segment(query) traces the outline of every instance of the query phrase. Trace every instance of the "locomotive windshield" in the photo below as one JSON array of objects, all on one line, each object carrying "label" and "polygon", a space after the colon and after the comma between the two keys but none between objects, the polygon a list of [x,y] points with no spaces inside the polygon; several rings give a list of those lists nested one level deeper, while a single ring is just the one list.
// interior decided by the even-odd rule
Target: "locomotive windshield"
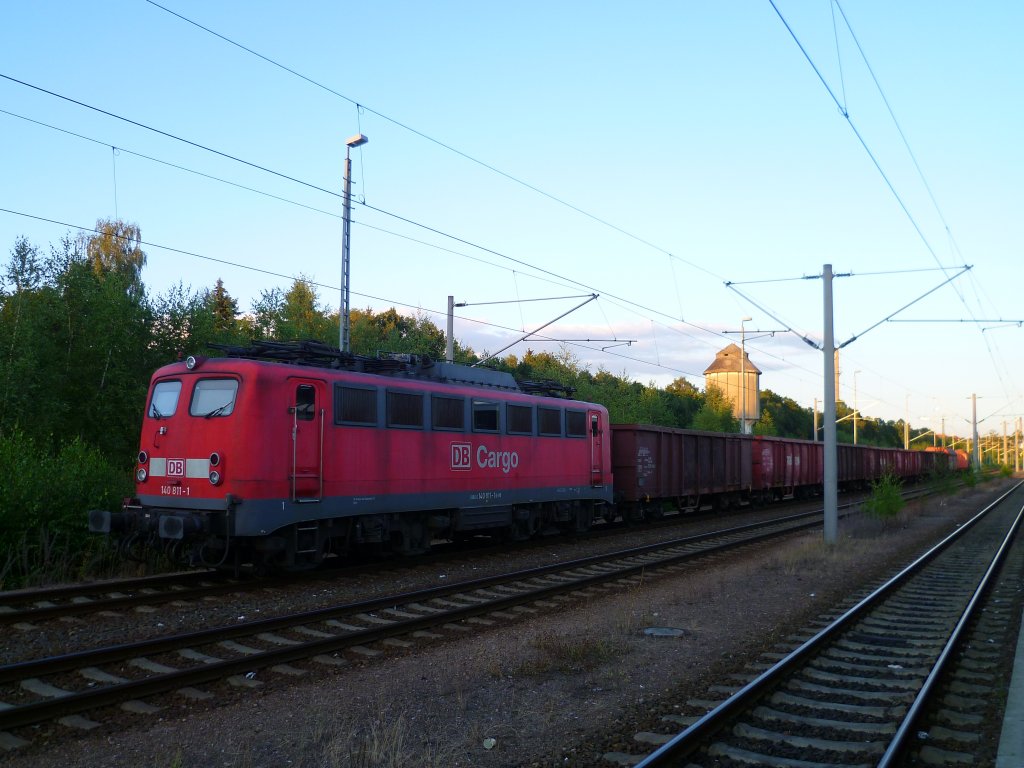
[{"label": "locomotive windshield", "polygon": [[237,379],[201,379],[196,384],[192,397],[190,408],[190,415],[208,418],[219,416],[226,416],[232,413],[238,386]]},{"label": "locomotive windshield", "polygon": [[158,419],[170,417],[175,413],[182,385],[180,381],[162,381],[155,384],[148,413],[149,417]]}]

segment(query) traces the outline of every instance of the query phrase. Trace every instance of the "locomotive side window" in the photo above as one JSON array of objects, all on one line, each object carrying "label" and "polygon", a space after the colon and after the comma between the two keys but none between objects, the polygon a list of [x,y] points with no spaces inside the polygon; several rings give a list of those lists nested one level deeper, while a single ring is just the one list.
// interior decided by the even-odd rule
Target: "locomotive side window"
[{"label": "locomotive side window", "polygon": [[533,422],[532,407],[526,406],[508,404],[506,413],[507,421],[507,432],[510,434],[520,434],[533,435]]},{"label": "locomotive side window", "polygon": [[586,426],[586,413],[582,411],[566,410],[566,435],[569,437],[585,437],[587,433]]},{"label": "locomotive side window", "polygon": [[415,393],[395,391],[387,391],[387,423],[389,427],[422,428],[424,423],[423,412],[424,397],[422,393]]},{"label": "locomotive side window", "polygon": [[148,413],[149,417],[158,419],[173,416],[176,409],[182,385],[180,381],[161,381],[155,385]]},{"label": "locomotive side window", "polygon": [[499,405],[497,402],[473,400],[473,432],[497,432],[499,429]]},{"label": "locomotive side window", "polygon": [[207,418],[227,416],[233,412],[238,385],[238,381],[234,379],[200,379],[194,389],[190,406],[190,415]]},{"label": "locomotive side window", "polygon": [[314,419],[315,411],[315,390],[313,386],[307,385],[299,385],[296,390],[296,397],[295,412],[297,420],[304,421],[310,421]]},{"label": "locomotive side window", "polygon": [[463,431],[465,426],[465,418],[464,399],[432,395],[431,400],[432,426],[434,430],[450,430]]},{"label": "locomotive side window", "polygon": [[377,426],[377,390],[373,388],[361,388],[336,385],[334,391],[334,401],[335,423],[369,426]]},{"label": "locomotive side window", "polygon": [[562,436],[562,424],[561,411],[557,409],[538,407],[538,430],[540,435],[547,436]]}]

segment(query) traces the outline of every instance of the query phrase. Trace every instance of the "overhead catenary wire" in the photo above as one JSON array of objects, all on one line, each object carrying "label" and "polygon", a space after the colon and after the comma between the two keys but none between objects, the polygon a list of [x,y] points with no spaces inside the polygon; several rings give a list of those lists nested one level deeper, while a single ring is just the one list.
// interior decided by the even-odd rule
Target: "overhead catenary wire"
[{"label": "overhead catenary wire", "polygon": [[[342,194],[231,154],[176,135],[72,98],[0,73],[0,77],[24,86],[69,102],[199,149],[337,198],[343,198]],[[361,202],[362,207],[451,240],[482,251],[602,295],[613,296],[620,301],[649,311],[675,321],[674,316],[648,307],[595,286],[567,277],[495,250],[376,206]],[[716,334],[713,330],[685,320],[678,321],[707,333]]]},{"label": "overhead catenary wire", "polygon": [[[674,314],[672,317],[673,320],[681,319],[683,314],[682,307],[682,303],[680,300],[679,314],[677,318]],[[378,229],[378,231],[386,232],[388,231],[381,228],[374,227],[365,221],[360,224],[370,228]],[[356,111],[358,116],[362,111],[362,106],[355,102],[353,102],[357,107]],[[430,248],[431,247],[440,248],[443,250],[449,250],[442,248],[440,246],[432,244],[428,244]],[[669,258],[670,260],[670,266],[674,258],[670,254]],[[516,269],[512,268],[513,275],[517,275]],[[467,256],[463,253],[462,255],[467,258],[475,258],[477,257]],[[494,266],[499,266],[491,262],[483,262],[490,264]],[[508,267],[502,266],[498,268],[511,269]],[[426,241],[414,241],[419,242],[426,244]],[[845,94],[843,97],[844,104],[845,106]],[[406,237],[403,235],[397,235],[395,236]],[[413,240],[411,237],[407,239]],[[454,253],[457,251],[449,251]],[[678,292],[678,284],[677,286],[677,294]],[[157,5],[155,2],[153,5]],[[331,215],[336,215],[334,214],[328,214]]]},{"label": "overhead catenary wire", "polygon": [[363,110],[373,115],[484,168],[614,231],[637,242],[685,263],[694,268],[720,280],[722,278],[700,264],[681,257],[662,247],[630,231],[534,185],[510,173],[479,159],[390,116],[376,110],[348,96],[229,37],[199,23],[152,0],[146,0],[149,4],[174,16],[185,22],[286,72],[355,106],[358,112]]},{"label": "overhead catenary wire", "polygon": [[[313,280],[240,263],[168,245],[140,239],[137,244],[144,246],[258,273],[289,280],[302,282],[310,286],[338,291],[340,287]],[[0,212],[23,217],[46,223],[86,232],[101,233],[98,229],[0,207]],[[394,299],[356,291],[352,291],[353,295],[380,302],[427,312],[433,316],[446,317],[447,310],[431,309]],[[693,372],[662,364],[660,360],[656,363],[636,357],[613,352],[603,353],[635,363],[657,367],[669,372],[692,377],[699,375]],[[460,320],[509,332],[518,333],[518,329],[487,321],[464,317]],[[538,340],[562,343],[570,343],[569,341],[543,335],[538,333]],[[587,347],[574,343],[572,345],[594,352],[603,351],[598,348]]]},{"label": "overhead catenary wire", "polygon": [[[368,205],[364,203],[360,204],[367,208],[425,230],[453,240],[468,246],[510,261],[531,269],[538,270],[561,284],[567,284],[578,287],[583,287],[600,293],[601,291],[578,281],[557,274],[552,271],[536,267],[523,260],[516,259],[507,255],[455,236],[377,207]],[[308,183],[285,174],[270,169],[263,166],[205,146],[200,143],[178,137],[171,133],[147,126],[130,119],[96,108],[73,99],[69,99],[58,94],[54,94],[46,89],[38,89],[44,92],[100,112],[155,132],[166,137],[178,140],[202,150],[206,150],[229,159],[236,160],[243,164],[298,183],[332,195],[336,197],[341,197],[340,193],[336,193]],[[251,192],[294,204],[307,209],[336,217],[337,215],[330,212],[290,200],[281,196],[275,195],[211,175],[190,169],[183,166],[119,147],[121,150],[142,158],[217,181]],[[648,312],[652,312],[674,322],[679,322],[711,335],[722,336],[720,332],[684,320],[633,301],[619,297],[612,293],[604,292],[606,300],[612,300],[613,304],[617,303],[636,310],[643,310],[637,314],[643,316]],[[109,146],[106,142],[86,136],[3,110],[8,115],[88,141],[104,146]],[[660,350],[657,343],[657,337],[655,333],[654,338],[656,362],[643,361],[636,358],[616,354],[616,356],[668,370],[676,370],[662,364],[660,358]],[[479,260],[474,257],[421,241],[367,224],[365,226],[435,248],[439,248],[469,258]],[[288,276],[257,268],[252,268],[253,271],[293,279]],[[657,322],[671,332],[676,333],[681,333],[680,329],[662,322]],[[783,361],[782,357],[762,350],[761,352],[769,357]],[[815,372],[798,365],[796,367],[813,374]],[[656,321],[652,318],[648,317],[653,327]],[[311,283],[323,287],[331,287],[316,283]],[[704,340],[691,337],[705,344]],[[691,376],[696,374],[679,371]],[[245,265],[233,265],[245,269]],[[396,302],[404,306],[411,306],[400,302]],[[47,220],[43,217],[34,217],[43,220]],[[230,264],[230,262],[219,260],[223,263]],[[182,253],[190,253],[188,252],[178,250]],[[496,266],[487,261],[483,262]],[[219,261],[214,258],[210,261]]]},{"label": "overhead catenary wire", "polygon": [[[773,0],[768,0],[773,9],[838,109],[894,197],[933,260],[943,269],[949,269],[944,265],[906,204],[852,119],[844,99],[841,103],[808,52]],[[855,33],[838,0],[829,0],[840,12],[896,128],[943,225],[946,233],[959,256],[960,251],[944,216],[903,131]],[[983,334],[982,339],[996,373],[1008,395],[1007,385],[1003,377],[1000,363],[988,337]],[[957,287],[952,287],[969,315],[975,316],[964,296]]]}]

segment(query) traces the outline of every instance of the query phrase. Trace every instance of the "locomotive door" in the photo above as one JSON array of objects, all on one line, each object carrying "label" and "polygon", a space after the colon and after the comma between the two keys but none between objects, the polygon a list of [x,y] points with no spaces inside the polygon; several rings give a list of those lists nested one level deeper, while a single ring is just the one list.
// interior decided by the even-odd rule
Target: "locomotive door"
[{"label": "locomotive door", "polygon": [[291,404],[289,409],[292,416],[292,436],[290,478],[292,500],[298,502],[318,502],[322,498],[323,484],[323,443],[324,433],[323,382],[313,380],[291,379]]},{"label": "locomotive door", "polygon": [[590,411],[588,415],[590,424],[591,462],[591,483],[593,487],[603,485],[604,466],[603,437],[604,430],[600,411]]}]

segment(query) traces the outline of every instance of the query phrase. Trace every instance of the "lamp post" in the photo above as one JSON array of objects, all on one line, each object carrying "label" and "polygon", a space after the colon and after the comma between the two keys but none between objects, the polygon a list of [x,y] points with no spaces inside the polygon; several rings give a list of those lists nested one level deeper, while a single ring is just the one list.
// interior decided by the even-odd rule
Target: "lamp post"
[{"label": "lamp post", "polygon": [[346,155],[344,169],[343,200],[343,230],[342,253],[341,282],[341,310],[339,334],[339,348],[346,353],[350,351],[350,229],[351,207],[351,163],[350,154],[351,148],[364,145],[369,140],[366,136],[360,133],[346,140]]},{"label": "lamp post", "polygon": [[857,445],[858,439],[858,431],[857,427],[858,423],[858,408],[857,385],[857,376],[861,371],[857,369],[854,373],[854,406],[853,423],[854,427],[853,434],[853,439],[854,445]]},{"label": "lamp post", "polygon": [[745,322],[752,320],[752,317],[748,316],[741,319],[741,421],[740,419],[741,434],[747,434],[747,392],[745,366]]},{"label": "lamp post", "polygon": [[904,430],[904,450],[910,449],[909,448],[909,395],[908,393],[905,397],[905,407]]}]

